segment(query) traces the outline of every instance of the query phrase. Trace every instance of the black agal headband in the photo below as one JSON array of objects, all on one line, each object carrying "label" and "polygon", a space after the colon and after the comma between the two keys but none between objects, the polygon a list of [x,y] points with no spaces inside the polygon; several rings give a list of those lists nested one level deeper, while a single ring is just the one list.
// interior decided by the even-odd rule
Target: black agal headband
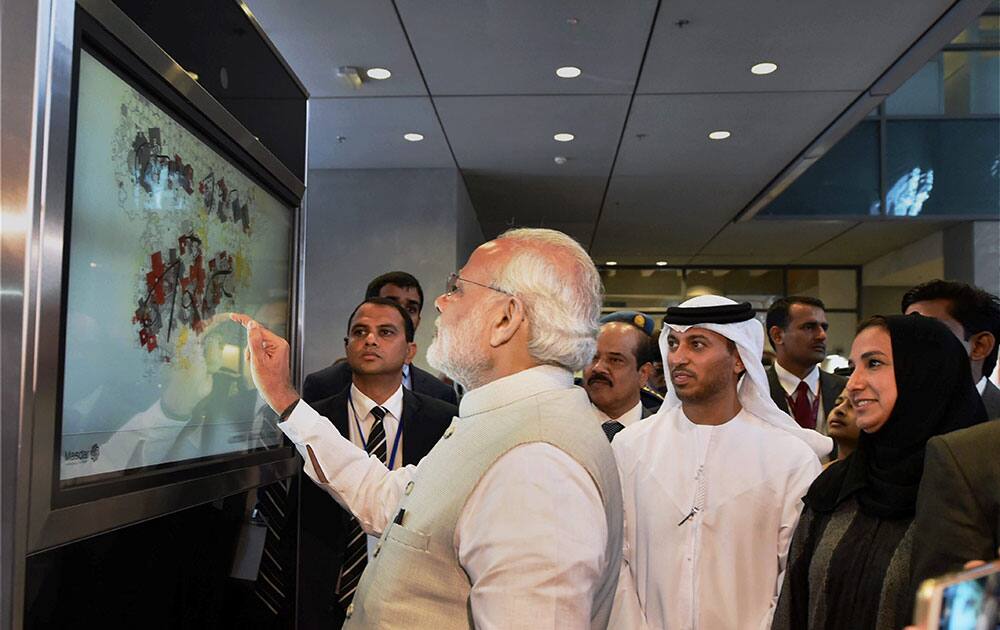
[{"label": "black agal headband", "polygon": [[749,302],[700,307],[685,307],[679,306],[669,307],[663,320],[665,324],[683,326],[689,326],[708,323],[727,324],[743,322],[754,318],[754,310]]}]

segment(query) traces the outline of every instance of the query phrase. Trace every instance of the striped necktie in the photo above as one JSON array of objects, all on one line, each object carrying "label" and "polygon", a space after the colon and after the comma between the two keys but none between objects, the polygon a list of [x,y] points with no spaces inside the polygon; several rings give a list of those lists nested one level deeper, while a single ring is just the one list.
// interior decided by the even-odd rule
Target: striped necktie
[{"label": "striped necktie", "polygon": [[620,422],[612,420],[602,423],[602,428],[610,443],[617,433],[625,428],[623,424]]},{"label": "striped necktie", "polygon": [[[264,518],[267,529],[258,576],[254,589],[256,595],[274,615],[291,623],[294,594],[298,520],[297,492],[292,491],[294,478],[275,482],[257,489],[257,502],[254,510]],[[266,427],[275,427],[279,417],[266,405],[262,405],[255,414],[255,426]],[[284,627],[284,623],[279,623],[274,627]]]},{"label": "striped necktie", "polygon": [[[350,604],[361,576],[367,564],[367,536],[356,519],[351,517],[349,522],[347,544],[336,590],[336,596],[338,604],[345,609]],[[375,418],[366,440],[366,449],[369,454],[376,457],[385,464],[387,459],[386,438],[383,421],[387,412],[383,407],[375,406],[370,413]]]}]

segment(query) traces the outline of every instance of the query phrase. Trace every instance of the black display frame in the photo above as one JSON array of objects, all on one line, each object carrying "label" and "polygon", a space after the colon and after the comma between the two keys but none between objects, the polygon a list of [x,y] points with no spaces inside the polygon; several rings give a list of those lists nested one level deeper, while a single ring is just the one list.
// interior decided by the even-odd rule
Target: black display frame
[{"label": "black display frame", "polygon": [[295,366],[299,352],[297,319],[301,270],[301,208],[305,186],[287,168],[122,12],[108,0],[80,0],[74,11],[68,97],[62,102],[66,112],[66,160],[61,166],[62,204],[52,204],[43,230],[60,239],[59,261],[41,275],[49,290],[43,292],[39,311],[58,316],[59,334],[55,340],[41,340],[38,371],[38,396],[32,417],[33,424],[28,543],[30,553],[234,494],[295,474],[301,465],[294,448],[285,437],[278,447],[189,459],[103,475],[79,478],[66,487],[60,478],[62,430],[62,403],[66,340],[68,275],[80,54],[83,49],[281,202],[290,212],[288,331]]}]

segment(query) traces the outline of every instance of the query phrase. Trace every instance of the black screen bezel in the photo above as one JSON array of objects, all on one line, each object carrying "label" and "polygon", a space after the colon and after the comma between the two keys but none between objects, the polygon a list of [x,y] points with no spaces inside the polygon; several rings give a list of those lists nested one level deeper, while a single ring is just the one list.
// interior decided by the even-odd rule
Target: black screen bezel
[{"label": "black screen bezel", "polygon": [[[295,255],[297,214],[301,200],[188,100],[178,93],[164,77],[155,71],[83,9],[78,7],[75,14],[72,81],[70,100],[69,145],[64,226],[64,243],[71,242],[77,106],[79,94],[79,60],[81,49],[86,51],[192,133],[277,198],[289,211],[291,228],[289,236],[289,334],[294,336],[293,318],[296,293],[297,262]],[[295,458],[295,450],[285,437],[279,447],[182,460],[107,474],[76,478],[67,486],[60,478],[62,431],[62,407],[65,361],[69,257],[68,246],[63,253],[58,370],[56,392],[55,439],[52,445],[51,508],[58,509],[134,492],[185,482]]]}]

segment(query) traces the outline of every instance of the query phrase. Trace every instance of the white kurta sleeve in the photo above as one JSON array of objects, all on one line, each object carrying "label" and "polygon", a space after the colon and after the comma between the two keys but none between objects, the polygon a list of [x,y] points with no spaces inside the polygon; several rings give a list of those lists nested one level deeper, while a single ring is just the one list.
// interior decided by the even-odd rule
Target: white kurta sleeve
[{"label": "white kurta sleeve", "polygon": [[412,464],[390,472],[378,458],[370,456],[341,435],[334,425],[304,402],[300,400],[287,419],[279,423],[279,427],[293,442],[305,461],[304,470],[309,477],[356,517],[364,530],[371,535],[379,536],[394,514],[406,483],[414,477],[417,467]]},{"label": "white kurta sleeve", "polygon": [[469,497],[456,526],[455,544],[459,560],[471,580],[470,604],[475,627],[480,630],[557,629],[590,629],[593,600],[608,563],[606,551],[608,533],[604,507],[595,483],[582,466],[564,452],[549,444],[533,443],[513,448],[494,463]]}]

